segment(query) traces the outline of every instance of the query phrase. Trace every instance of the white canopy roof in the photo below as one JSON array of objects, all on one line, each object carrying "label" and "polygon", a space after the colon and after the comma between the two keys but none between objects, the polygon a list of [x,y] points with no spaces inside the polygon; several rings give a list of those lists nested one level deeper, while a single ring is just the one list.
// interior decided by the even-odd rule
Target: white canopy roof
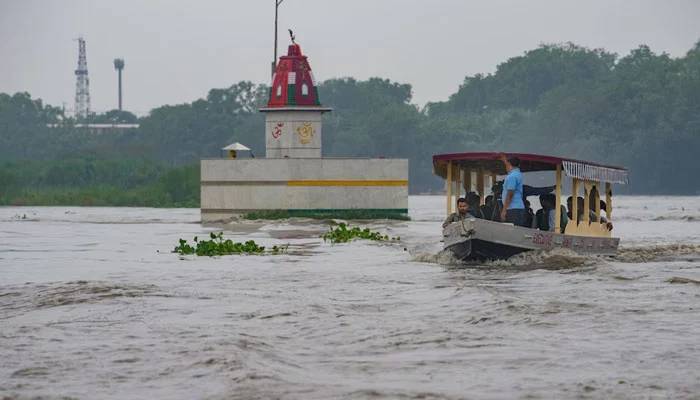
[{"label": "white canopy roof", "polygon": [[222,148],[222,150],[229,151],[229,150],[242,151],[248,151],[251,149],[240,143],[238,141],[227,146]]}]

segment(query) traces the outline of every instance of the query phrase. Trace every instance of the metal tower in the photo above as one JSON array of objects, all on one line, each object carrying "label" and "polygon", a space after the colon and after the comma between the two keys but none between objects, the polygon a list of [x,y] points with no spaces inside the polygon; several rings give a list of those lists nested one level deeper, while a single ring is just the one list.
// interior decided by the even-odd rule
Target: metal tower
[{"label": "metal tower", "polygon": [[77,39],[79,44],[79,51],[78,66],[75,71],[76,79],[75,110],[75,114],[76,118],[85,118],[89,115],[90,109],[89,81],[86,57],[86,51],[85,40],[81,37]]},{"label": "metal tower", "polygon": [[114,66],[115,68],[118,72],[118,107],[119,111],[122,111],[122,71],[124,67],[124,61],[125,60],[117,58],[119,59],[114,59]]}]

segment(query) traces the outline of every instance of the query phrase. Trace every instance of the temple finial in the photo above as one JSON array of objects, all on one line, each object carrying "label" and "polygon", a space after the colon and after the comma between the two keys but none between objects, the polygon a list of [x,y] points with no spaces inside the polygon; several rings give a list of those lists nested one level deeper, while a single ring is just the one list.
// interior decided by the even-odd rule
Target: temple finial
[{"label": "temple finial", "polygon": [[295,44],[296,44],[295,39],[295,35],[294,35],[292,30],[290,29],[288,29],[292,43]]}]

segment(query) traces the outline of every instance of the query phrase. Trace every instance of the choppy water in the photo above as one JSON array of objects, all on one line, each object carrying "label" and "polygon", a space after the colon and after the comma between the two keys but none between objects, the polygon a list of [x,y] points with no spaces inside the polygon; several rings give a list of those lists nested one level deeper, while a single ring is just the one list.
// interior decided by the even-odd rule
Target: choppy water
[{"label": "choppy water", "polygon": [[327,227],[320,222],[298,220],[272,223],[247,222],[226,226],[226,236],[272,244],[291,244],[290,254],[275,256],[180,257],[169,252],[180,237],[190,239],[217,229],[200,226],[198,210],[95,208],[0,208],[0,398],[210,399],[339,399],[664,398],[700,399],[700,197],[617,197],[614,223],[624,249],[618,259],[583,258],[570,253],[535,254],[479,267],[440,264],[438,255],[443,202],[442,197],[410,197],[411,222],[372,223],[372,227],[402,238],[400,244],[355,243],[333,246],[317,238]]}]

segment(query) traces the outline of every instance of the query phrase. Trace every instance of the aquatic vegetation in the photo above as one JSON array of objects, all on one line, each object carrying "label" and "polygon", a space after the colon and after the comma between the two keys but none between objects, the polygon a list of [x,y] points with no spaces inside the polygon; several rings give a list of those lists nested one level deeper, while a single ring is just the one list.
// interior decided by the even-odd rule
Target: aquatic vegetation
[{"label": "aquatic vegetation", "polygon": [[185,239],[179,239],[179,245],[174,248],[173,252],[182,255],[213,256],[217,256],[237,254],[279,254],[286,253],[288,246],[274,246],[266,252],[264,246],[258,245],[255,241],[251,240],[242,243],[223,238],[223,232],[213,233],[210,233],[210,240],[200,240],[195,236],[193,240],[194,246],[189,244]]},{"label": "aquatic vegetation", "polygon": [[390,237],[387,235],[383,235],[379,232],[373,232],[368,228],[362,229],[356,226],[350,228],[344,223],[340,223],[336,228],[330,227],[330,230],[321,237],[326,241],[331,241],[331,243],[345,243],[355,239],[362,239],[378,241],[396,241],[400,240],[400,237]]}]

